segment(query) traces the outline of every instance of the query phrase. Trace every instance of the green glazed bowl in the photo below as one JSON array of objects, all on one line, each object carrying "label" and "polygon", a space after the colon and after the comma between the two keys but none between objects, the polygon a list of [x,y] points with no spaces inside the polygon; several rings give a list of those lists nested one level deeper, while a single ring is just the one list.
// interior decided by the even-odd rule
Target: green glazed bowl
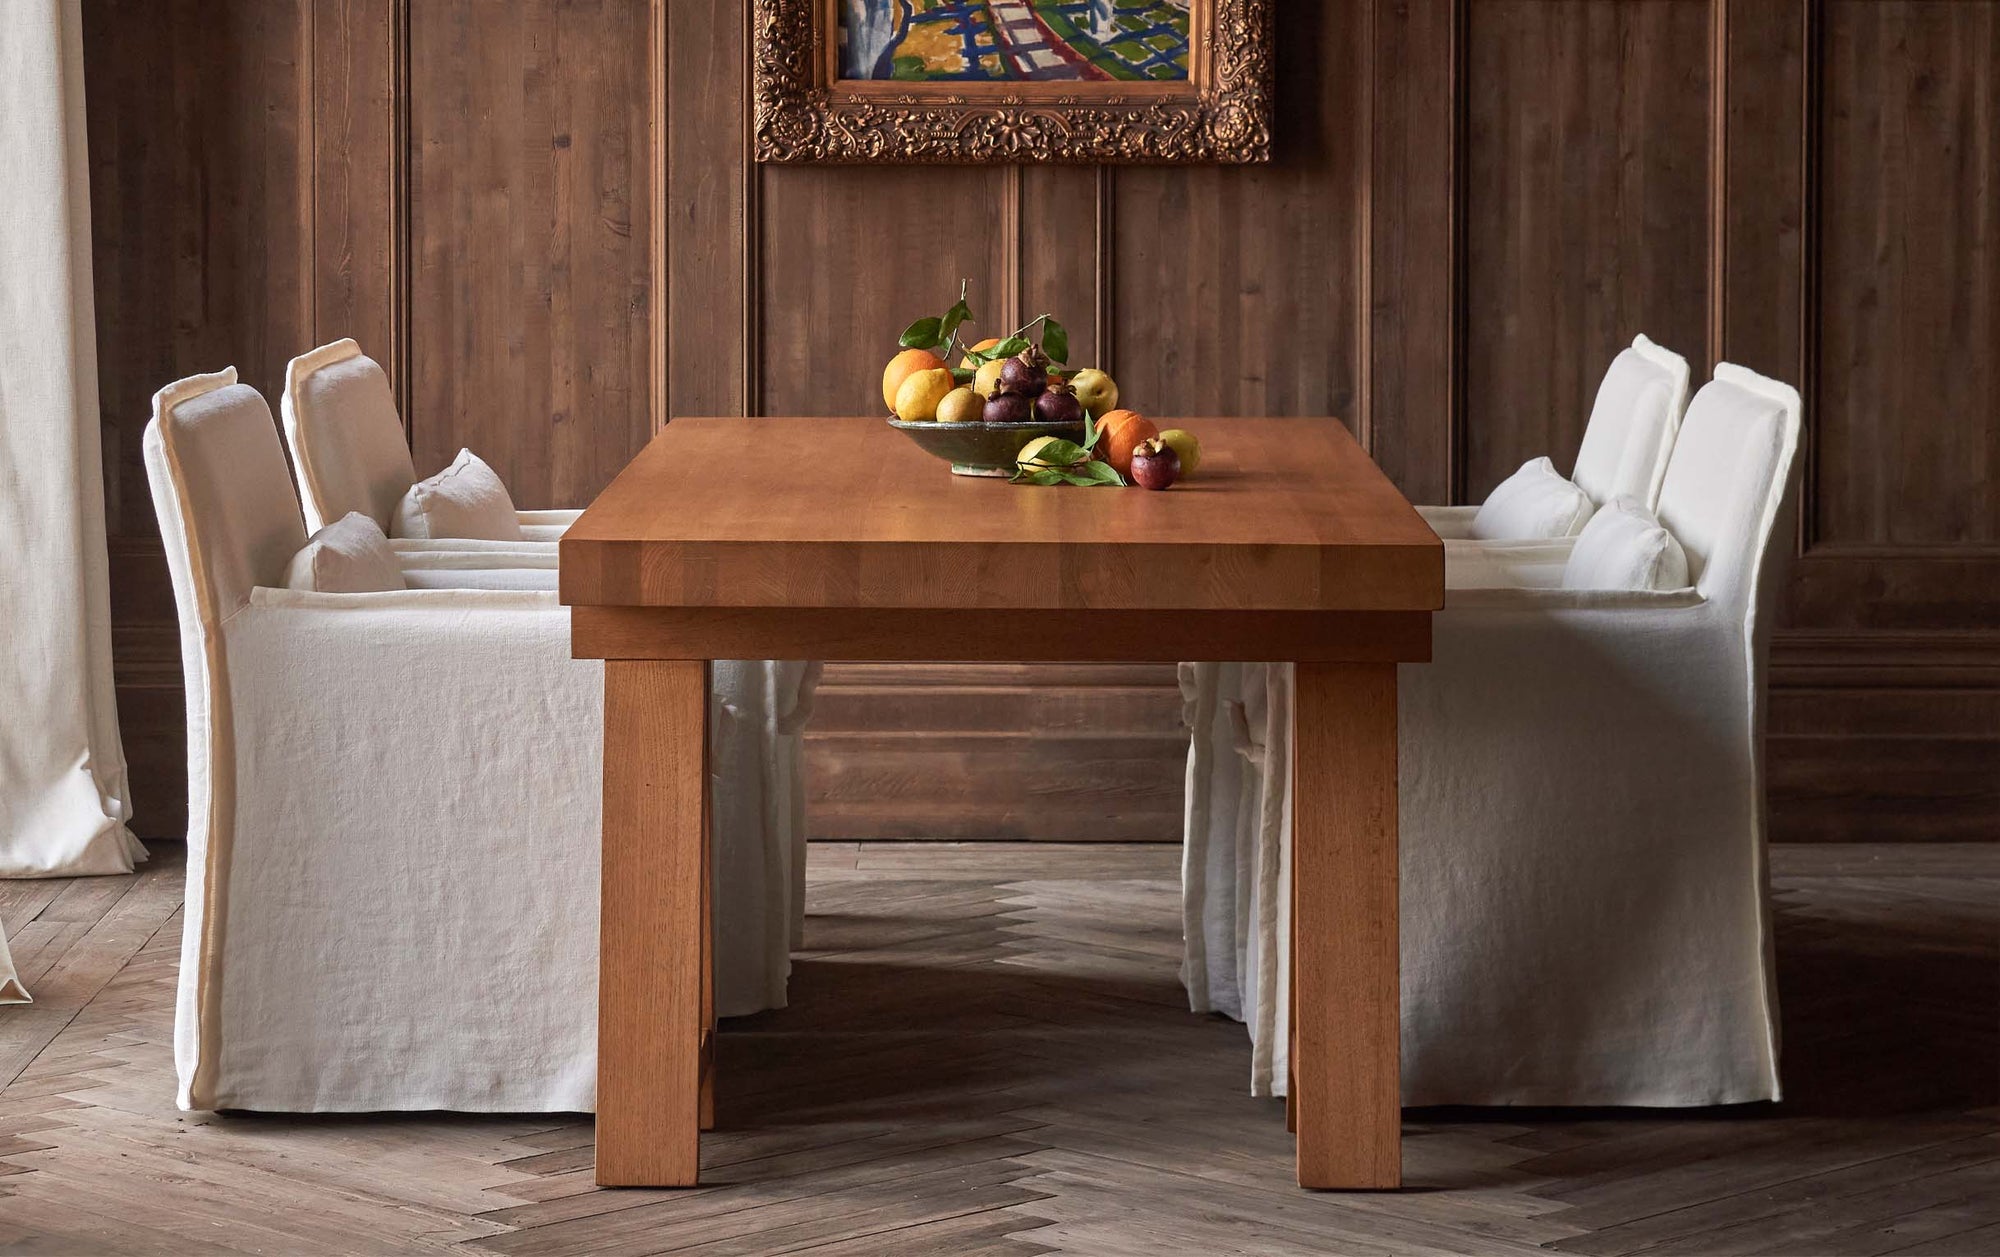
[{"label": "green glazed bowl", "polygon": [[1010,423],[974,423],[908,422],[891,418],[889,425],[905,433],[926,452],[950,462],[952,474],[968,476],[1010,477],[1015,473],[1020,449],[1037,436],[1049,435],[1079,443],[1083,438],[1083,423],[1055,424],[1038,421]]}]

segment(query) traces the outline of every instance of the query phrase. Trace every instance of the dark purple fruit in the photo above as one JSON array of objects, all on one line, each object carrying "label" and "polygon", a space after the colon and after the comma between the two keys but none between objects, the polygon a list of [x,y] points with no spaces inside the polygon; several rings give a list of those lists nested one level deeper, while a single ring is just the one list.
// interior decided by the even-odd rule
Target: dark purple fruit
[{"label": "dark purple fruit", "polygon": [[1035,415],[1043,422],[1053,425],[1082,425],[1085,414],[1083,405],[1069,386],[1061,383],[1054,383],[1034,401]]},{"label": "dark purple fruit", "polygon": [[1180,475],[1181,465],[1178,453],[1165,443],[1155,438],[1142,442],[1134,448],[1131,463],[1131,479],[1148,490],[1164,490],[1174,484]]},{"label": "dark purple fruit", "polygon": [[983,421],[987,423],[1017,423],[1029,421],[1033,416],[1033,408],[1028,398],[1023,396],[996,392],[985,404],[982,414]]},{"label": "dark purple fruit", "polygon": [[1035,361],[1039,354],[1032,348],[1007,360],[1000,373],[999,386],[996,391],[1029,398],[1039,395],[1047,387],[1048,379],[1045,361]]}]

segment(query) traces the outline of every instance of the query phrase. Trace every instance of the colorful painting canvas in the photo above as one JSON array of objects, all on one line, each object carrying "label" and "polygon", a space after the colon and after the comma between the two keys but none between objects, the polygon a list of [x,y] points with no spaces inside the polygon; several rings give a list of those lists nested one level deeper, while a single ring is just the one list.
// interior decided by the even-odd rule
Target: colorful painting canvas
[{"label": "colorful painting canvas", "polygon": [[1190,0],[838,0],[841,79],[931,82],[1004,82],[1085,80],[1186,82],[1189,78]]}]

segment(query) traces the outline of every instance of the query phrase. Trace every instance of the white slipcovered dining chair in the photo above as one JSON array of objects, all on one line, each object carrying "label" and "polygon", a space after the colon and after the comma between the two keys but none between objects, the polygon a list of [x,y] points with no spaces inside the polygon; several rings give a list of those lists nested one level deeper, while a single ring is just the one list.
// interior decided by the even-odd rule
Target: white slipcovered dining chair
[{"label": "white slipcovered dining chair", "polygon": [[[602,665],[569,659],[568,613],[549,591],[430,589],[358,594],[307,593],[280,587],[306,535],[268,406],[230,370],[179,382],[157,393],[143,447],[181,620],[189,753],[189,862],[175,1037],[180,1106],[288,1111],[580,1111],[594,1107]],[[712,721],[717,1010],[727,1015],[782,1004],[789,959],[790,886],[776,818],[787,809],[782,770],[764,768],[759,732],[772,698],[768,678],[752,670],[718,665]]]},{"label": "white slipcovered dining chair", "polygon": [[[1634,497],[1650,508],[1656,504],[1688,394],[1690,370],[1686,359],[1641,334],[1615,356],[1601,381],[1569,479],[1590,503],[1600,506],[1618,497]],[[1441,538],[1449,542],[1481,538],[1474,526],[1482,507],[1474,506],[1418,506],[1418,511]],[[1557,539],[1540,536],[1497,535],[1487,532],[1485,540],[1514,541]]]},{"label": "white slipcovered dining chair", "polygon": [[[1624,495],[1655,505],[1687,397],[1690,372],[1686,359],[1640,333],[1609,365],[1597,391],[1569,483],[1534,459],[1516,477],[1556,482],[1557,492],[1571,484],[1575,508],[1553,532],[1507,532],[1490,539],[1474,536],[1481,506],[1417,506],[1418,511],[1445,543],[1447,584],[1475,586],[1504,581],[1510,569],[1530,560],[1526,547],[1534,546],[1533,562],[1560,567],[1591,509]],[[1183,883],[1193,901],[1217,894],[1239,898],[1238,918],[1251,911],[1249,850],[1237,847],[1236,834],[1262,802],[1254,776],[1262,767],[1267,702],[1265,669],[1249,663],[1189,663],[1180,668],[1185,720],[1192,734],[1185,788],[1189,843],[1184,855]],[[1243,1018],[1244,994],[1235,987],[1237,971],[1257,965],[1239,956],[1238,945],[1221,938],[1201,949],[1185,975],[1195,1007]],[[1200,842],[1191,840],[1197,825],[1204,831]]]},{"label": "white slipcovered dining chair", "polygon": [[[392,532],[397,506],[418,478],[387,374],[349,338],[310,350],[289,362],[280,411],[297,478],[306,529],[311,533],[355,510],[372,517],[386,533]],[[582,513],[576,509],[518,511],[524,541],[551,544]],[[523,542],[494,543],[497,548],[519,548]]]},{"label": "white slipcovered dining chair", "polygon": [[[1794,389],[1725,363],[1689,407],[1660,490],[1658,518],[1685,550],[1691,588],[1640,592],[1560,588],[1566,566],[1533,547],[1521,550],[1513,588],[1447,587],[1445,608],[1434,617],[1434,661],[1399,669],[1403,1090],[1406,1104],[1711,1105],[1778,1098],[1777,1025],[1765,862],[1764,685],[1772,605],[1791,542],[1802,406]],[[1254,770],[1240,775],[1189,773],[1185,977],[1195,1007],[1243,1018],[1251,1029],[1253,1093],[1283,1094],[1287,1071],[1291,668],[1232,664],[1248,699],[1222,718],[1190,692],[1197,734],[1234,723]]]},{"label": "white slipcovered dining chair", "polygon": [[[356,510],[368,515],[389,533],[399,503],[417,479],[406,436],[385,371],[350,338],[319,346],[288,362],[281,412],[309,531]],[[761,707],[763,752],[757,759],[758,782],[726,783],[719,799],[767,799],[784,845],[793,917],[787,933],[795,945],[803,939],[806,849],[804,729],[811,716],[822,666],[814,661],[748,661],[718,665],[718,675],[751,672],[764,699]],[[557,509],[518,511],[523,540],[391,539],[413,587],[557,589],[557,541],[581,511]]]}]

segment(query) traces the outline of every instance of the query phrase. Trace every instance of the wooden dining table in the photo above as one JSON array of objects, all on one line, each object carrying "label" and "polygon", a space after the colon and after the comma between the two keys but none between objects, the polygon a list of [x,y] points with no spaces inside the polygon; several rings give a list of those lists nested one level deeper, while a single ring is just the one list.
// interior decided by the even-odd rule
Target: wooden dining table
[{"label": "wooden dining table", "polygon": [[1380,1190],[1400,1185],[1397,666],[1429,659],[1432,615],[1443,600],[1444,546],[1340,422],[1330,418],[1176,419],[1203,442],[1199,472],[1169,489],[1024,485],[952,474],[880,418],[677,418],[665,426],[562,537],[560,599],[571,607],[572,655],[605,661],[596,1180],[600,1185],[687,1186],[699,1181],[699,1132],[714,1125],[707,778],[710,663],[718,659],[970,662],[1282,661],[1296,663],[1290,1101],[1301,1186]]}]

